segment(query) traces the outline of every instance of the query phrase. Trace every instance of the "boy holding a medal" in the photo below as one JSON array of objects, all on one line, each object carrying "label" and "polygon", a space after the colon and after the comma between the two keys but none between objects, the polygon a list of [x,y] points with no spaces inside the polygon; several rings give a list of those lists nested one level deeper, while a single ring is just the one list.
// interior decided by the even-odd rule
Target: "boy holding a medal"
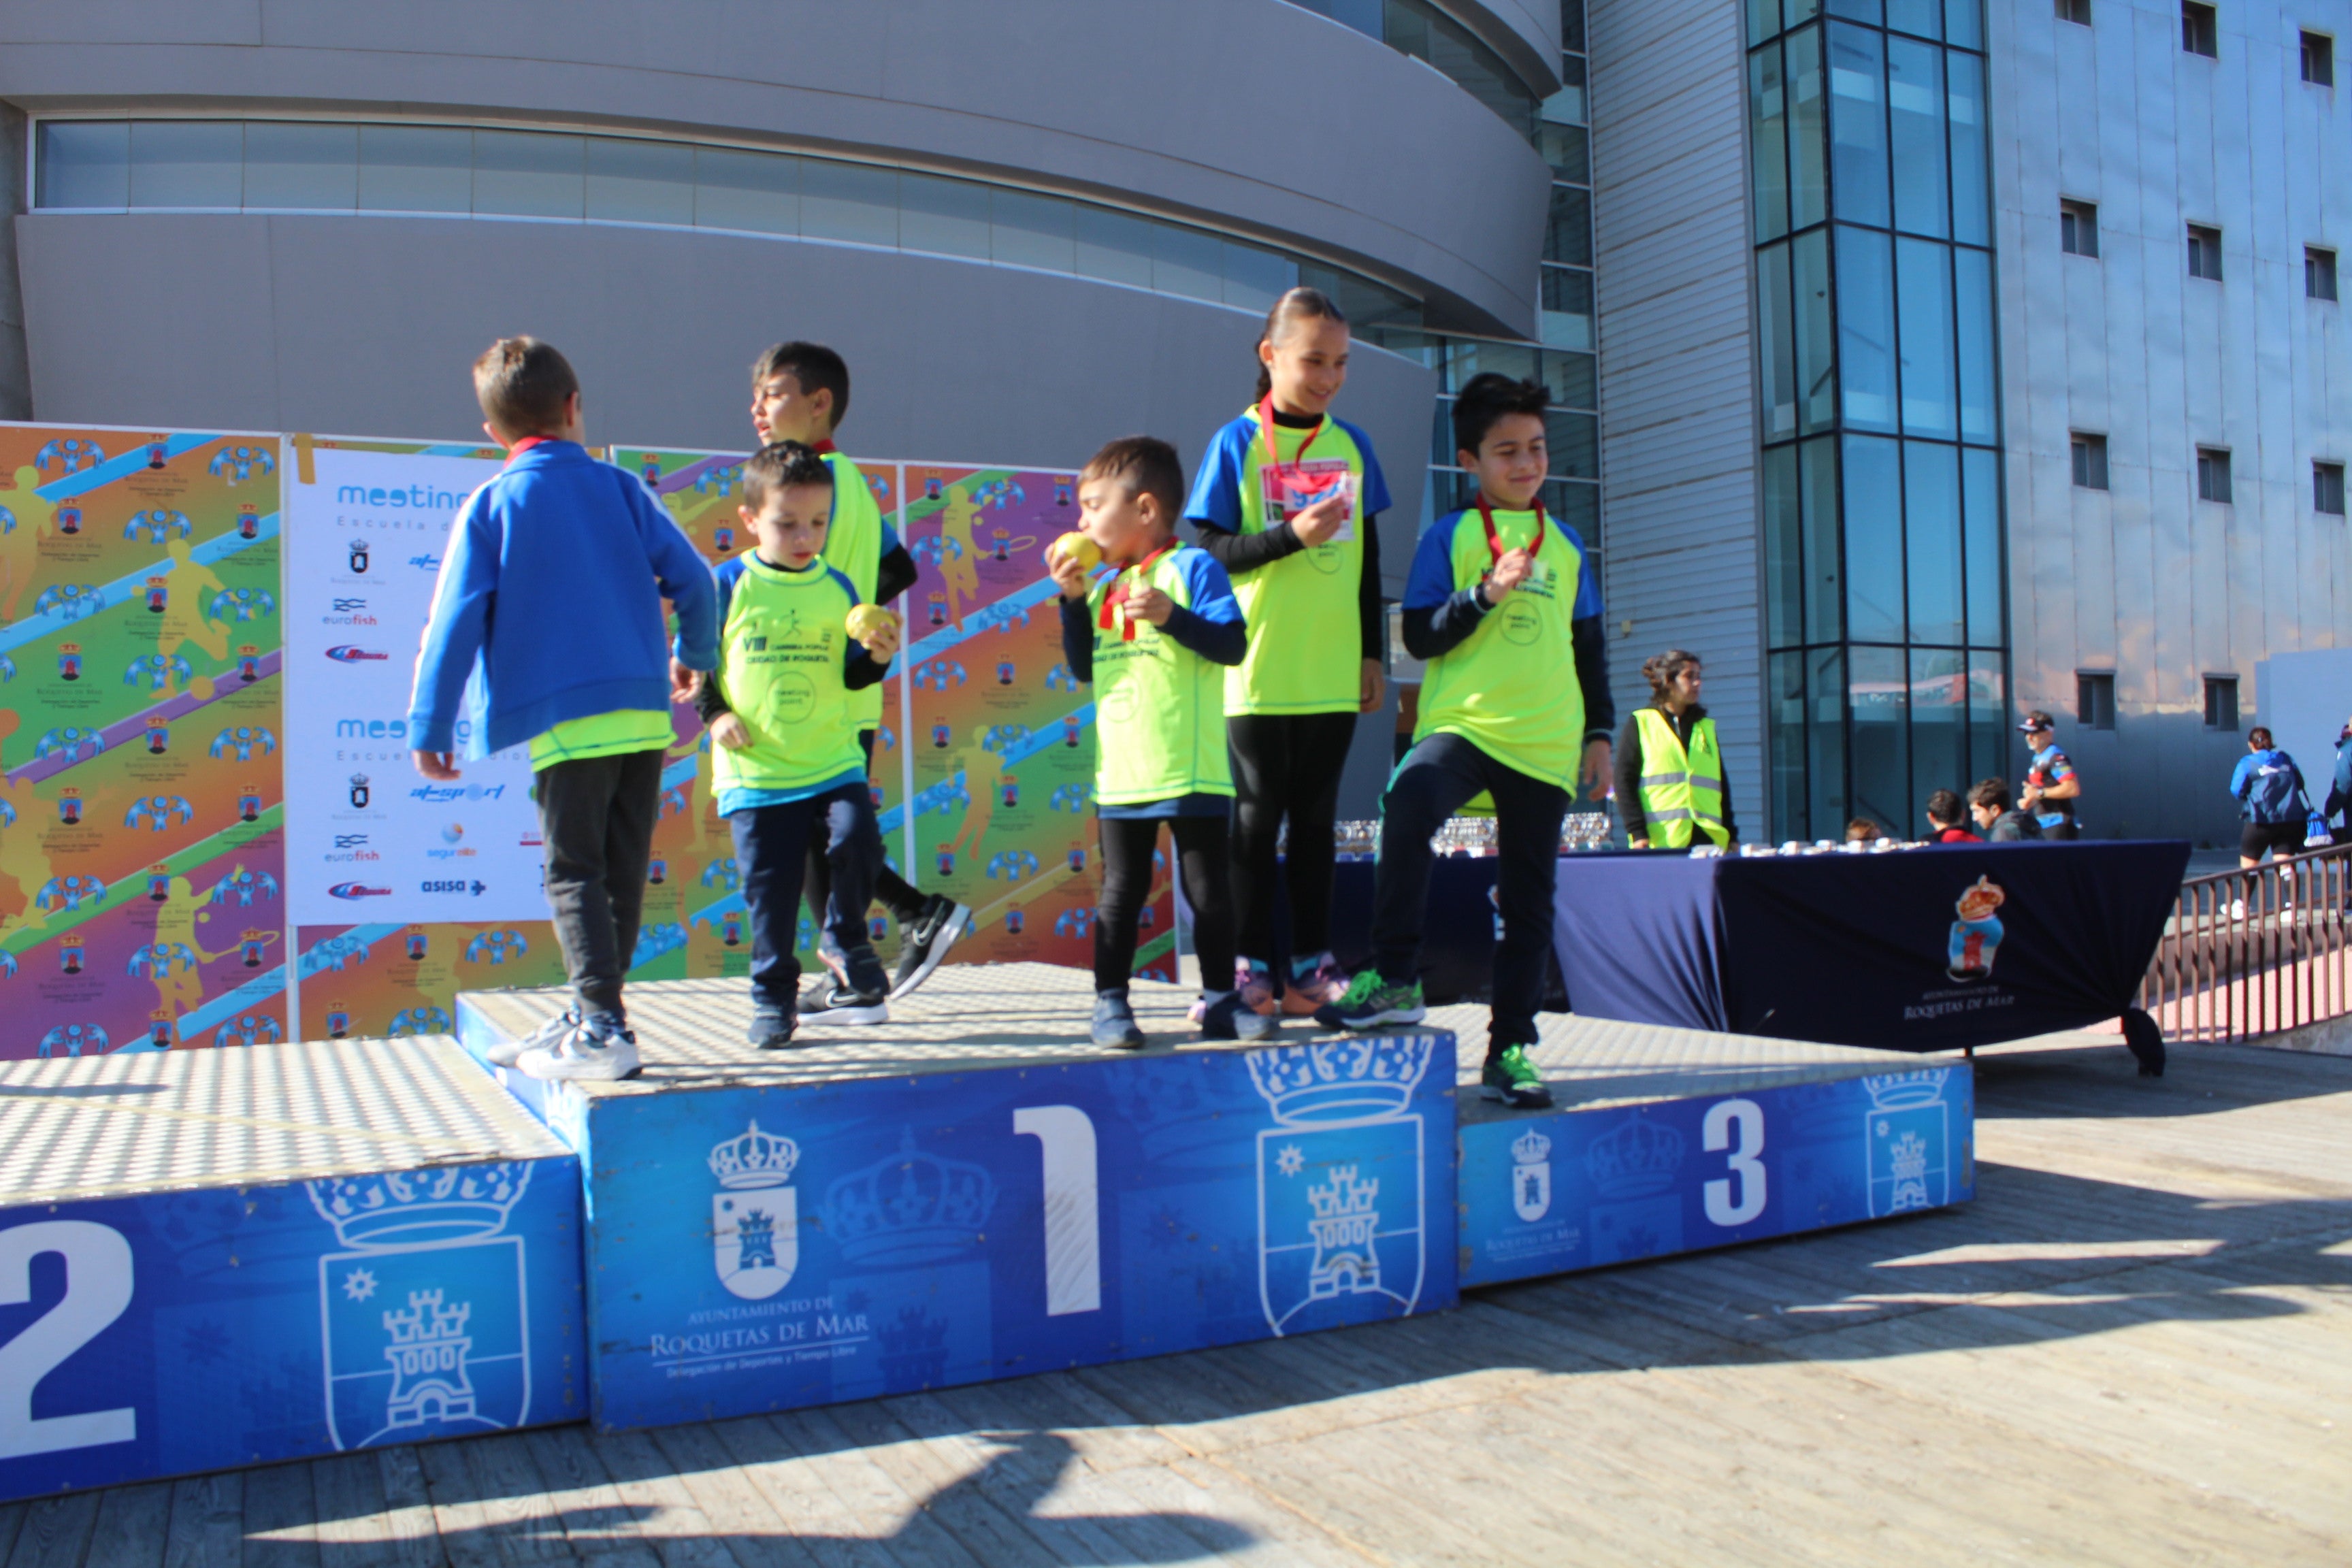
[{"label": "boy holding a medal", "polygon": [[1539,498],[1548,469],[1544,385],[1490,373],[1475,377],[1460,393],[1453,415],[1459,461],[1479,486],[1473,506],[1440,519],[1421,537],[1402,605],[1406,649],[1426,664],[1413,745],[1386,789],[1376,875],[1372,967],[1359,973],[1345,997],[1317,1014],[1322,1023],[1356,1029],[1421,1021],[1424,1015],[1417,971],[1433,837],[1448,818],[1482,794],[1491,797],[1497,823],[1497,899],[1505,932],[1496,953],[1484,1094],[1516,1109],[1541,1109],[1552,1100],[1524,1048],[1538,1042],[1536,1025],[1551,939],[1559,835],[1573,787],[1597,794],[1609,775],[1613,703],[1608,688],[1599,579],[1574,529],[1548,515]]},{"label": "boy holding a medal", "polygon": [[1097,796],[1103,881],[1094,933],[1096,1000],[1090,1035],[1096,1045],[1134,1048],[1146,1044],[1128,998],[1140,910],[1150,887],[1153,854],[1162,823],[1170,829],[1189,903],[1204,990],[1199,1025],[1203,1038],[1262,1039],[1275,1032],[1276,1020],[1244,1005],[1233,984],[1234,914],[1228,874],[1227,817],[1234,795],[1224,725],[1224,669],[1241,663],[1248,645],[1245,626],[1226,571],[1203,551],[1181,544],[1173,530],[1183,501],[1181,468],[1172,447],[1150,437],[1113,440],[1094,456],[1078,479],[1081,531],[1055,542],[1048,558],[1061,597],[1062,647],[1072,673],[1095,686],[1097,737]]}]

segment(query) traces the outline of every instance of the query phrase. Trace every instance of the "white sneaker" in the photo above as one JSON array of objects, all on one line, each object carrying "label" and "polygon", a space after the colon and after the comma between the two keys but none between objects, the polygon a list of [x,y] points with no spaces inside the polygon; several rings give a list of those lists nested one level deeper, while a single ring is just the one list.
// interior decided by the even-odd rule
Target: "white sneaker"
[{"label": "white sneaker", "polygon": [[484,1051],[484,1059],[494,1067],[515,1068],[522,1056],[533,1050],[551,1049],[582,1022],[577,1005],[568,1006],[525,1037],[501,1040]]},{"label": "white sneaker", "polygon": [[585,1022],[569,1031],[555,1046],[529,1051],[517,1061],[516,1067],[527,1076],[542,1080],[616,1081],[632,1078],[640,1071],[641,1062],[633,1034],[625,1028],[599,1029]]}]

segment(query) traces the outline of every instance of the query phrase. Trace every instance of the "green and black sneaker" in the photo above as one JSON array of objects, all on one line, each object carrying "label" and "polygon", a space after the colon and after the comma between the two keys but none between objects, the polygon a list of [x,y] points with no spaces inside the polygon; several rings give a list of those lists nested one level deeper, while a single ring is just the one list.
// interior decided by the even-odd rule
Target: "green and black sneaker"
[{"label": "green and black sneaker", "polygon": [[1521,1045],[1513,1044],[1488,1057],[1482,1074],[1482,1092],[1486,1099],[1496,1100],[1512,1109],[1530,1110],[1550,1108],[1554,1100]]},{"label": "green and black sneaker", "polygon": [[1386,982],[1375,970],[1369,967],[1356,973],[1347,992],[1338,1002],[1317,1008],[1314,1016],[1324,1026],[1362,1030],[1388,1024],[1416,1024],[1425,1017],[1422,986],[1417,980],[1404,984]]}]

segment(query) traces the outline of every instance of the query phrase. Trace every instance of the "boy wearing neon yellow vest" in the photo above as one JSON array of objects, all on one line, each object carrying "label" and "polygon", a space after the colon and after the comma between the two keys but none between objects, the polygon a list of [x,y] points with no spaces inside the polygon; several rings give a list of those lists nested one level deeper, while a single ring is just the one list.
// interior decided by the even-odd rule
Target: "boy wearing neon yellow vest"
[{"label": "boy wearing neon yellow vest", "polygon": [[1608,776],[1614,706],[1608,689],[1599,577],[1575,530],[1548,514],[1539,499],[1548,466],[1545,386],[1489,373],[1474,378],[1459,395],[1453,414],[1459,461],[1479,487],[1474,506],[1442,518],[1421,538],[1402,605],[1407,651],[1426,662],[1414,742],[1386,790],[1376,876],[1372,967],[1359,973],[1344,1000],[1317,1016],[1328,1025],[1357,1028],[1421,1021],[1424,1013],[1417,972],[1433,835],[1479,794],[1491,795],[1497,823],[1497,900],[1504,929],[1495,959],[1485,1095],[1517,1109],[1540,1109],[1552,1101],[1524,1047],[1538,1041],[1536,1025],[1554,921],[1553,898],[1560,828],[1573,787],[1597,793]]},{"label": "boy wearing neon yellow vest", "polygon": [[[875,615],[848,577],[823,558],[837,477],[821,456],[803,444],[786,442],[765,447],[744,463],[741,518],[757,548],[721,565],[717,574],[720,632],[719,669],[704,686],[702,711],[711,731],[718,809],[730,825],[752,934],[751,1043],[771,1049],[789,1044],[799,1023],[862,1024],[887,1020],[888,980],[870,943],[866,920],[882,853],[858,731],[857,693],[881,681],[899,644],[898,626],[886,610]],[[842,973],[803,1009],[798,1000],[794,932],[807,853],[813,841],[822,847],[833,891],[819,918],[841,958]]]},{"label": "boy wearing neon yellow vest", "polygon": [[[459,778],[454,751],[461,711],[471,706],[470,756],[484,757],[528,742],[544,845],[546,894],[576,1002],[532,1035],[491,1047],[490,1060],[541,1079],[614,1080],[636,1076],[641,1063],[622,1001],[626,968],[635,947],[667,751],[675,736],[667,704],[686,700],[717,659],[711,574],[682,531],[638,481],[585,451],[580,384],[572,366],[553,346],[525,336],[498,341],[472,366],[486,432],[509,453],[506,466],[466,500],[454,520],[417,662],[407,724],[419,773],[436,783]],[[675,605],[678,628],[675,646],[666,637],[662,600]]]},{"label": "boy wearing neon yellow vest", "polygon": [[1180,544],[1173,529],[1183,498],[1181,465],[1166,441],[1131,436],[1103,447],[1079,476],[1081,531],[1101,556],[1098,570],[1060,547],[1048,559],[1061,595],[1062,642],[1069,668],[1096,689],[1097,816],[1103,880],[1094,934],[1096,1002],[1090,1035],[1097,1045],[1135,1048],[1147,1044],[1129,1002],[1139,914],[1150,888],[1153,853],[1162,822],[1171,830],[1193,925],[1204,991],[1199,1026],[1203,1038],[1262,1039],[1275,1032],[1276,1020],[1244,1006],[1226,978],[1234,973],[1234,913],[1228,878],[1226,823],[1234,795],[1223,721],[1223,669],[1241,662],[1247,646],[1246,628],[1225,570],[1203,552]]},{"label": "boy wearing neon yellow vest", "polygon": [[[797,441],[815,449],[833,471],[834,509],[824,550],[827,563],[844,573],[866,602],[886,606],[914,584],[919,575],[913,559],[884,516],[864,475],[834,444],[834,433],[849,410],[850,381],[845,359],[823,344],[796,341],[773,345],[752,365],[751,422],[761,444]],[[927,979],[966,928],[971,910],[945,896],[926,895],[885,863],[874,879],[874,891],[899,923],[902,944],[889,994],[893,1000],[905,997]],[[806,868],[805,892],[812,916],[821,929],[819,952],[841,981],[841,958],[825,930],[824,906],[830,892],[830,873],[822,847],[812,842]],[[869,773],[885,698],[878,684],[854,695],[853,708]]]},{"label": "boy wearing neon yellow vest", "polygon": [[[1383,630],[1376,518],[1391,502],[1369,436],[1328,411],[1346,381],[1350,335],[1339,306],[1317,289],[1293,288],[1274,303],[1258,343],[1257,401],[1213,437],[1185,511],[1202,546],[1230,574],[1251,634],[1247,657],[1226,676],[1225,708],[1236,790],[1232,861],[1240,934],[1235,982],[1248,1005],[1265,1014],[1308,1015],[1345,994],[1349,979],[1328,949],[1338,791],[1360,713],[1379,710],[1384,699]],[[1286,972],[1274,974],[1277,846],[1286,819],[1289,833],[1280,861],[1289,915]]]}]

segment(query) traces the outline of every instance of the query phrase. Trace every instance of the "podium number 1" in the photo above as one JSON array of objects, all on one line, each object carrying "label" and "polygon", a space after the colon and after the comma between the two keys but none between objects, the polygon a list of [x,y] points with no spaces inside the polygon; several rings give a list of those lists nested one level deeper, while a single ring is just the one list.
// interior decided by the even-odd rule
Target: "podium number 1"
[{"label": "podium number 1", "polygon": [[1101,1304],[1098,1165],[1095,1128],[1085,1112],[1070,1105],[1017,1108],[1013,1119],[1015,1134],[1037,1137],[1042,1149],[1047,1314],[1059,1315],[1099,1310]]},{"label": "podium number 1", "polygon": [[[1767,1201],[1766,1170],[1759,1158],[1764,1147],[1765,1120],[1759,1105],[1749,1100],[1735,1099],[1717,1103],[1706,1111],[1702,1129],[1704,1149],[1710,1152],[1730,1150],[1727,1166],[1731,1177],[1707,1181],[1703,1187],[1704,1210],[1708,1220],[1718,1226],[1732,1227],[1747,1224],[1761,1215]],[[1737,1178],[1738,1199],[1732,1197],[1735,1182]],[[1732,1146],[1735,1126],[1737,1130],[1737,1147]]]},{"label": "podium number 1", "polygon": [[133,1257],[128,1242],[112,1227],[87,1221],[58,1220],[26,1224],[0,1232],[0,1306],[23,1306],[31,1300],[31,1261],[47,1251],[63,1255],[67,1272],[65,1295],[57,1304],[0,1347],[0,1459],[135,1440],[136,1410],[125,1408],[37,1418],[32,1414],[33,1394],[39,1382],[122,1315],[132,1297]]}]

